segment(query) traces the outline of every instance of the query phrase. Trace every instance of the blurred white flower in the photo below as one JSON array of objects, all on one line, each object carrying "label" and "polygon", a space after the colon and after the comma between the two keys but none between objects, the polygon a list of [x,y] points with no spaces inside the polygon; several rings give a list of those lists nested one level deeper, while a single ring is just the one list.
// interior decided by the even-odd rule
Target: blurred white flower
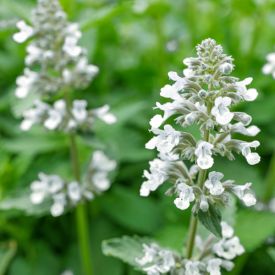
[{"label": "blurred white flower", "polygon": [[93,110],[94,115],[103,121],[108,124],[112,124],[116,122],[117,120],[117,119],[113,114],[109,112],[110,108],[108,105],[105,105],[101,107]]},{"label": "blurred white flower", "polygon": [[215,244],[214,243],[213,249],[214,253],[220,257],[225,258],[223,259],[231,260],[240,255],[244,253],[244,249],[242,245],[241,245],[238,237],[234,236],[234,237],[227,239],[223,239]]},{"label": "blurred white flower", "polygon": [[97,192],[101,192],[105,191],[110,188],[111,183],[108,177],[108,174],[115,169],[117,165],[115,161],[110,159],[101,151],[95,151],[93,154],[89,169],[90,171],[90,176],[91,188],[95,188],[96,193]]},{"label": "blurred white flower", "polygon": [[188,260],[185,265],[185,273],[183,274],[188,275],[202,275],[202,273],[200,269],[201,264],[202,265],[200,261],[194,261]]},{"label": "blurred white flower", "polygon": [[137,264],[149,275],[154,275],[165,274],[175,268],[176,263],[174,257],[173,253],[170,250],[161,248],[157,244],[151,243],[149,244],[143,244],[143,256],[135,259]]},{"label": "blurred white flower", "polygon": [[32,27],[26,24],[26,22],[22,20],[19,20],[16,25],[19,30],[19,32],[14,34],[13,37],[14,40],[18,43],[22,43],[24,42],[34,34],[34,31]]},{"label": "blurred white flower", "polygon": [[81,187],[79,183],[75,181],[68,183],[68,195],[71,200],[76,203],[81,200],[82,194],[81,195],[82,191],[81,193]]},{"label": "blurred white flower", "polygon": [[262,69],[264,74],[271,74],[274,79],[275,77],[275,53],[271,53],[269,54],[268,54],[266,58],[267,60],[267,64],[264,65],[263,69]]},{"label": "blurred white flower", "polygon": [[210,259],[207,263],[207,271],[208,271],[210,275],[221,275],[221,271],[220,271],[222,263],[222,260],[218,258],[212,258],[214,259]]},{"label": "blurred white flower", "polygon": [[256,204],[256,200],[255,196],[252,191],[250,187],[251,187],[252,183],[247,183],[243,185],[236,185],[232,187],[232,191],[239,199],[243,201],[244,204],[249,207],[252,206]]}]

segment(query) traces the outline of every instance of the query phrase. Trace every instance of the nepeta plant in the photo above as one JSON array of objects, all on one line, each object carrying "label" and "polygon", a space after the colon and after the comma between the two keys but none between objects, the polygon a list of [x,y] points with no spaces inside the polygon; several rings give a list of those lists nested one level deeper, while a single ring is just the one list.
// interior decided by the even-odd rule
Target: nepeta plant
[{"label": "nepeta plant", "polygon": [[23,75],[17,78],[16,96],[21,99],[27,98],[32,104],[31,108],[24,111],[21,126],[22,131],[28,131],[35,125],[40,125],[48,131],[62,132],[67,135],[70,141],[70,145],[73,179],[65,180],[57,175],[48,175],[41,172],[38,176],[38,180],[31,183],[31,202],[37,205],[46,201],[51,203],[50,213],[54,216],[60,216],[69,208],[77,206],[76,215],[84,270],[87,275],[92,273],[90,262],[91,260],[89,248],[85,209],[82,203],[87,200],[91,200],[97,195],[107,190],[110,186],[108,175],[116,166],[116,162],[110,159],[101,151],[94,151],[86,172],[82,175],[78,153],[78,149],[76,137],[79,133],[92,132],[94,123],[98,118],[108,124],[116,123],[116,117],[109,111],[109,105],[94,109],[88,109],[88,101],[81,99],[72,99],[74,90],[86,88],[98,72],[98,68],[88,63],[86,50],[78,45],[81,34],[78,24],[68,22],[66,15],[57,0],[39,0],[37,5],[32,14],[32,26],[27,25],[24,21],[20,21],[16,24],[20,31],[14,35],[14,40],[19,43],[30,40],[27,49],[27,55],[25,61],[26,67]]},{"label": "nepeta plant", "polygon": [[[234,265],[232,261],[235,257],[242,254],[244,250],[232,227],[221,219],[220,209],[227,206],[232,195],[236,197],[246,206],[253,206],[257,202],[249,182],[239,186],[232,180],[224,179],[224,175],[213,168],[215,156],[219,156],[234,160],[234,154],[242,154],[250,165],[256,165],[260,160],[259,155],[251,149],[259,147],[259,142],[255,140],[249,142],[235,137],[236,134],[252,137],[259,133],[259,128],[255,126],[249,126],[252,119],[247,113],[231,111],[232,107],[242,101],[252,101],[256,99],[257,93],[256,89],[246,87],[252,82],[252,77],[241,80],[230,75],[234,68],[232,57],[225,54],[221,46],[212,39],[206,39],[196,47],[197,57],[185,58],[183,62],[187,67],[181,76],[174,72],[169,72],[168,76],[174,82],[164,86],[161,90],[160,95],[169,101],[163,104],[156,102],[156,108],[164,113],[153,116],[150,122],[151,131],[155,136],[145,145],[148,150],[158,149],[158,157],[149,162],[149,170],[144,171],[145,180],[142,184],[140,191],[140,196],[147,196],[165,183],[170,184],[166,194],[174,197],[174,205],[181,210],[185,210],[191,207],[191,217],[184,255],[169,249],[165,249],[153,242],[136,238],[134,251],[135,259],[131,259],[127,256],[123,257],[119,248],[126,247],[125,243],[130,242],[127,238],[105,242],[103,247],[106,254],[117,256],[132,264],[139,269],[150,275],[164,274],[209,274],[213,275],[220,274],[221,267],[230,271]],[[199,220],[209,232],[209,237],[204,240],[196,234]],[[198,138],[183,130],[195,124],[199,133]]]}]

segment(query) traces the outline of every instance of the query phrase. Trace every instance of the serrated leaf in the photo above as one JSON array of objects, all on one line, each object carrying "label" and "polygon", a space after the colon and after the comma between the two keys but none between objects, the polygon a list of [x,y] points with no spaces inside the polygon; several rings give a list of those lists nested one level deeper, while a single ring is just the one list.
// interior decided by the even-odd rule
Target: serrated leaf
[{"label": "serrated leaf", "polygon": [[219,210],[212,205],[209,205],[209,208],[207,212],[203,212],[202,210],[199,210],[198,215],[198,217],[200,221],[204,226],[207,229],[216,236],[220,238],[222,237],[221,222],[221,214]]},{"label": "serrated leaf", "polygon": [[107,256],[112,256],[121,260],[126,263],[138,268],[137,264],[136,259],[142,257],[143,253],[143,248],[142,244],[150,242],[148,241],[150,240],[143,238],[141,238],[136,236],[132,237],[124,236],[125,237],[107,240],[103,241],[102,245],[102,249],[103,253]]}]

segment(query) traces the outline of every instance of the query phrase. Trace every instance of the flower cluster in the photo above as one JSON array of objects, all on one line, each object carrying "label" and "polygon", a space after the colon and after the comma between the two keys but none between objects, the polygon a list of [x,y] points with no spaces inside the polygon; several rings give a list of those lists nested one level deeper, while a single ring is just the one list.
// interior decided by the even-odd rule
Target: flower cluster
[{"label": "flower cluster", "polygon": [[86,177],[85,183],[81,184],[75,181],[70,182],[66,182],[57,175],[47,175],[41,172],[38,176],[38,180],[31,183],[31,192],[30,199],[33,204],[40,204],[49,199],[52,203],[50,211],[53,217],[62,215],[66,208],[72,207],[76,205],[81,201],[88,200],[92,200],[97,195],[107,190],[111,185],[108,174],[116,168],[116,161],[110,160],[102,151],[95,151],[92,158]]},{"label": "flower cluster", "polygon": [[[163,111],[163,115],[157,114],[150,120],[151,132],[155,135],[146,145],[147,150],[157,149],[158,157],[150,162],[149,171],[144,171],[145,180],[141,187],[140,192],[141,196],[148,196],[151,191],[154,191],[167,180],[174,185],[166,193],[176,195],[174,202],[177,207],[183,210],[188,208],[193,201],[195,205],[193,211],[199,210],[208,211],[209,204],[226,203],[230,194],[237,196],[247,206],[253,206],[256,202],[255,196],[250,189],[251,183],[247,183],[243,185],[235,185],[233,181],[229,180],[222,181],[223,174],[212,170],[200,184],[196,183],[201,172],[210,169],[214,164],[214,156],[219,155],[233,161],[235,153],[243,155],[250,165],[256,165],[260,160],[260,156],[251,150],[259,146],[259,142],[255,140],[250,142],[234,138],[235,134],[239,134],[252,137],[258,134],[260,130],[257,126],[250,126],[252,117],[243,112],[231,111],[231,107],[242,101],[254,101],[258,94],[255,88],[247,88],[253,78],[247,78],[241,81],[237,78],[229,75],[233,70],[232,58],[224,54],[221,46],[211,39],[207,39],[197,46],[197,57],[187,58],[183,61],[187,67],[183,72],[183,76],[179,76],[176,72],[169,72],[168,77],[175,82],[171,85],[165,85],[161,90],[160,95],[170,101],[162,104],[157,101],[156,108]],[[191,134],[180,130],[191,125],[198,125],[201,135],[201,139],[197,139]],[[170,117],[175,117],[175,126],[173,127],[167,122]],[[189,167],[182,160],[194,161],[195,165]]]},{"label": "flower cluster", "polygon": [[[66,15],[57,0],[38,0],[38,6],[32,11],[31,26],[22,21],[17,22],[18,31],[13,37],[16,42],[21,43],[29,40],[25,62],[26,67],[23,75],[17,78],[16,96],[21,99],[27,98],[31,100],[35,99],[32,103],[32,107],[23,112],[23,120],[21,124],[21,130],[28,131],[33,125],[40,125],[48,130],[64,132],[70,134],[80,131],[90,131],[96,119],[100,119],[109,125],[116,122],[116,117],[109,110],[108,105],[93,109],[89,109],[87,100],[72,100],[71,91],[87,87],[98,71],[97,67],[89,64],[86,50],[79,45],[81,34],[78,24],[68,22]],[[107,174],[115,168],[116,162],[109,160],[101,151],[95,151],[90,165],[86,174],[81,182],[74,181],[67,182],[56,175],[39,174],[39,180],[31,183],[31,201],[35,204],[40,204],[45,200],[52,201],[51,212],[53,216],[60,216],[67,207],[73,206],[86,199],[90,200],[96,195],[110,188],[110,182]]]},{"label": "flower cluster", "polygon": [[149,275],[152,275],[163,274],[168,272],[175,268],[176,262],[173,252],[167,249],[160,248],[157,244],[153,243],[149,243],[151,244],[143,244],[143,255],[141,258],[137,258],[136,261],[139,266],[143,268],[141,269]]},{"label": "flower cluster", "polygon": [[232,261],[235,257],[244,253],[244,249],[240,242],[238,237],[234,236],[234,230],[225,222],[221,222],[222,232],[222,239],[218,240],[213,236],[210,236],[205,242],[197,235],[196,242],[196,249],[199,256],[194,260],[186,259],[171,250],[162,248],[155,243],[147,244],[143,244],[143,256],[136,259],[136,262],[141,269],[148,275],[156,275],[168,273],[174,275],[201,275],[205,274],[216,275],[220,275],[222,268],[228,271],[233,270],[234,264]]},{"label": "flower cluster", "polygon": [[86,100],[74,100],[72,104],[71,108],[67,106],[66,101],[62,99],[54,102],[53,106],[50,105],[42,101],[38,100],[34,101],[34,106],[30,109],[26,110],[23,114],[24,119],[21,124],[21,129],[25,131],[29,130],[34,124],[43,125],[46,129],[51,130],[60,130],[65,132],[69,132],[79,130],[85,131],[91,129],[95,120],[99,119],[103,121],[108,124],[112,124],[116,122],[116,118],[113,114],[109,112],[109,106],[107,105],[91,110],[87,110],[88,104]]},{"label": "flower cluster", "polygon": [[44,94],[54,94],[67,87],[74,89],[85,88],[98,72],[98,68],[88,63],[86,50],[78,45],[81,34],[78,24],[68,22],[64,11],[62,10],[58,0],[39,0],[37,8],[32,12],[32,26],[27,25],[24,21],[19,21],[17,25],[19,32],[14,35],[14,40],[20,44],[31,38],[32,40],[27,47],[27,55],[25,60],[26,68],[23,75],[17,78],[17,82],[16,97],[23,98],[32,93],[43,95]]}]

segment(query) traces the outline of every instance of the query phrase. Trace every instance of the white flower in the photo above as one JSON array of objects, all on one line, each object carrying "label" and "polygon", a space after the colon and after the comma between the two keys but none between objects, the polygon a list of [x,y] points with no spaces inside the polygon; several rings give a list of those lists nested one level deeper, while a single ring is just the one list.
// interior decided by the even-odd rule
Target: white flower
[{"label": "white flower", "polygon": [[171,152],[174,147],[178,145],[180,141],[181,134],[180,132],[175,130],[172,126],[168,125],[164,125],[164,130],[156,129],[152,129],[152,131],[156,136],[151,139],[145,146],[146,148],[151,150],[155,148],[157,148],[158,151],[162,153],[167,153]]},{"label": "white flower", "polygon": [[159,186],[165,182],[168,178],[167,172],[168,166],[166,162],[159,159],[153,159],[155,160],[149,162],[150,166],[150,171],[149,173],[146,169],[144,172],[144,176],[147,180],[142,183],[140,190],[140,195],[143,196],[147,196],[149,195],[151,191],[155,191]]},{"label": "white flower", "polygon": [[222,264],[222,260],[218,258],[212,258],[214,259],[210,259],[207,263],[207,271],[208,271],[210,275],[221,275],[221,273],[220,269]]},{"label": "white flower", "polygon": [[20,32],[16,33],[13,35],[13,39],[18,43],[22,43],[24,42],[34,34],[34,31],[32,27],[28,25],[22,20],[19,20],[16,25]]},{"label": "white flower", "polygon": [[30,109],[23,112],[23,115],[24,119],[21,124],[20,126],[21,130],[26,131],[27,131],[35,124],[39,123],[44,115],[48,112],[49,108],[50,107],[46,104],[38,100],[37,99],[34,103],[34,107]]},{"label": "white flower", "polygon": [[199,141],[195,150],[195,154],[197,157],[197,165],[202,169],[208,169],[212,167],[214,163],[214,161],[212,157],[212,153],[213,145],[205,141]]},{"label": "white flower", "polygon": [[94,114],[100,119],[106,123],[108,124],[112,124],[116,122],[117,120],[117,119],[113,114],[109,112],[110,107],[107,105],[105,105],[101,107],[93,110]]},{"label": "white flower", "polygon": [[244,253],[244,249],[242,245],[241,245],[238,237],[235,236],[229,239],[223,239],[218,242],[215,245],[214,243],[213,249],[214,253],[220,257],[230,260],[234,259],[235,257]]},{"label": "white flower", "polygon": [[234,231],[232,227],[225,222],[223,220],[221,223],[222,230],[222,234],[223,238],[229,238],[233,237],[234,233]]},{"label": "white flower", "polygon": [[143,257],[139,258],[136,258],[136,262],[140,265],[143,266],[153,261],[154,258],[156,254],[156,249],[154,245],[151,245],[143,244],[143,253],[144,253]]},{"label": "white flower", "polygon": [[80,201],[81,197],[81,188],[79,183],[75,181],[68,183],[68,196],[73,202],[77,202]]},{"label": "white flower", "polygon": [[92,180],[93,184],[97,189],[97,190],[101,191],[105,191],[110,188],[111,183],[107,176],[107,173],[105,172],[95,172],[92,176]]},{"label": "white flower", "polygon": [[38,78],[38,74],[37,73],[30,70],[31,69],[26,68],[24,71],[24,75],[20,76],[16,79],[17,89],[16,87],[15,95],[19,98],[24,98],[28,95],[31,90],[33,85]]},{"label": "white flower", "polygon": [[62,179],[58,176],[54,175],[50,175],[40,174],[40,176],[39,176],[41,180],[47,181],[48,189],[49,193],[53,193],[52,194],[59,192],[64,186],[64,183]]},{"label": "white flower", "polygon": [[62,121],[62,115],[57,111],[53,109],[50,109],[48,113],[49,117],[45,120],[44,125],[47,129],[52,130],[56,129]]},{"label": "white flower", "polygon": [[264,65],[263,69],[263,73],[266,74],[272,74],[273,78],[275,78],[275,53],[272,53],[268,54],[266,58],[268,62]]},{"label": "white flower", "polygon": [[188,260],[185,265],[185,275],[200,275],[204,274],[200,271],[200,267],[202,264],[198,261],[194,261]]},{"label": "white flower", "polygon": [[88,115],[88,113],[86,109],[88,104],[86,100],[74,100],[73,102],[72,113],[74,117],[77,121],[81,122],[85,121]]},{"label": "white flower", "polygon": [[227,97],[219,97],[215,99],[215,106],[212,108],[211,113],[214,117],[215,116],[217,123],[219,123],[221,125],[225,125],[229,123],[233,119],[234,115],[235,114],[231,113],[228,107],[231,103],[231,98]]},{"label": "white flower", "polygon": [[43,181],[35,181],[31,183],[31,194],[30,199],[33,204],[41,204],[46,196],[48,191],[48,187],[47,182]]},{"label": "white flower", "polygon": [[223,64],[219,66],[219,70],[224,74],[229,74],[231,73],[233,69],[233,65],[230,63],[227,62],[223,63]]},{"label": "white flower", "polygon": [[93,155],[91,165],[94,168],[98,170],[103,171],[109,172],[115,169],[116,167],[116,163],[115,161],[108,158],[104,153],[104,152],[98,150],[93,153]]},{"label": "white flower", "polygon": [[255,196],[252,192],[250,188],[252,184],[253,183],[247,183],[243,185],[236,185],[232,187],[232,191],[239,199],[243,201],[246,206],[252,206],[256,204],[256,200]]},{"label": "white flower", "polygon": [[39,60],[39,57],[40,59],[42,54],[43,56],[43,52],[40,48],[33,44],[29,44],[26,49],[28,54],[26,57],[25,61],[26,65],[30,66],[31,65],[36,61]]},{"label": "white flower", "polygon": [[242,124],[244,123],[239,122],[231,126],[231,132],[238,133],[248,136],[256,136],[260,131],[260,129],[256,126],[252,125],[247,128]]},{"label": "white flower", "polygon": [[98,191],[101,192],[105,191],[110,187],[111,183],[109,179],[108,178],[108,173],[115,169],[116,167],[116,163],[115,161],[110,159],[101,151],[94,151],[90,166],[91,172],[91,179],[93,187]]},{"label": "white flower", "polygon": [[177,190],[179,197],[174,200],[176,207],[182,210],[183,210],[187,209],[190,205],[190,201],[191,202],[195,200],[195,196],[193,190],[193,188],[189,186],[184,183],[179,183],[177,186]]},{"label": "white flower", "polygon": [[88,64],[88,62],[87,58],[80,58],[77,63],[76,66],[76,72],[78,72],[78,74],[86,74],[88,77],[88,79],[91,79],[97,75],[99,71],[99,69],[96,65],[90,64]]},{"label": "white flower", "polygon": [[224,188],[221,182],[221,178],[222,179],[224,175],[223,174],[219,172],[213,172],[215,171],[211,172],[210,172],[208,176],[208,180],[206,180],[205,185],[209,190],[210,194],[216,196],[220,195],[224,192]]},{"label": "white flower", "polygon": [[196,121],[202,116],[202,112],[205,116],[207,112],[207,107],[205,105],[198,102],[196,102],[193,107],[193,108],[197,109],[190,112],[190,113],[185,116],[185,120],[188,125],[190,125],[194,123]]},{"label": "white flower", "polygon": [[[176,72],[171,71],[168,73],[168,77],[172,80],[176,82],[173,84],[173,88],[174,88],[178,91],[182,90],[184,87],[186,83],[186,80],[178,75]],[[179,98],[178,96],[177,99]]]},{"label": "white flower", "polygon": [[55,102],[53,108],[48,111],[48,118],[44,121],[44,125],[47,129],[52,130],[56,129],[62,122],[64,115],[65,117],[66,111],[66,104],[64,100],[59,100]]},{"label": "white flower", "polygon": [[151,127],[157,129],[155,128],[159,128],[164,121],[162,116],[158,114],[159,115],[155,115],[150,121],[150,123]]},{"label": "white flower", "polygon": [[253,153],[251,152],[251,148],[256,148],[260,145],[259,141],[255,141],[251,142],[244,142],[240,144],[241,148],[241,152],[242,154],[246,159],[249,165],[254,165],[260,162],[260,155],[259,157],[258,153]]},{"label": "white flower", "polygon": [[166,273],[170,271],[175,265],[175,260],[172,252],[166,249],[161,248],[156,244],[152,243],[150,244],[143,244],[143,255],[141,258],[137,258],[135,259],[136,261],[148,275],[157,275]]},{"label": "white flower", "polygon": [[204,212],[207,212],[209,208],[209,204],[206,197],[203,195],[201,195],[200,202],[200,206],[199,204],[200,209]]},{"label": "white flower", "polygon": [[52,215],[52,216],[56,217],[62,215],[64,212],[65,207],[66,203],[66,198],[64,193],[58,193],[53,196],[54,203],[53,204],[51,207],[50,211]]},{"label": "white flower", "polygon": [[253,88],[247,89],[247,87],[246,86],[250,84],[254,78],[250,77],[248,78],[247,78],[242,81],[236,82],[236,84],[237,94],[241,97],[246,101],[253,101],[257,98],[258,94],[257,90]]},{"label": "white flower", "polygon": [[[150,123],[152,127],[153,128],[157,128],[170,117],[176,113],[181,107],[181,105],[182,101],[178,100],[177,101],[169,102],[162,104],[161,104],[158,102],[156,102],[156,107],[164,112],[163,116],[159,115],[157,115],[151,119]],[[155,127],[154,125],[155,123]]]},{"label": "white flower", "polygon": [[67,37],[66,37],[64,42],[63,49],[68,55],[74,58],[79,56],[82,52],[82,48],[76,44],[78,44],[78,41],[81,36],[78,25],[74,23],[75,24],[70,24],[68,27]]},{"label": "white flower", "polygon": [[178,90],[174,87],[176,86],[168,85],[168,84],[166,85],[162,88],[161,89],[160,95],[165,98],[169,98],[175,100],[181,99],[181,97],[178,92]]}]

